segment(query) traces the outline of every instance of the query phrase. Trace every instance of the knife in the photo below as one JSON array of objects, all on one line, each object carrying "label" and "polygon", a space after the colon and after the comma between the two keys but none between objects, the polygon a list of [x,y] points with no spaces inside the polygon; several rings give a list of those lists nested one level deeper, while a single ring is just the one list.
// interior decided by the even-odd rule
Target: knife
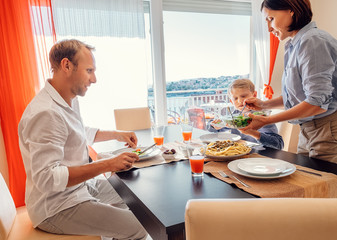
[{"label": "knife", "polygon": [[139,154],[139,156],[147,151],[155,146],[157,143],[154,143],[154,144],[144,149],[143,151],[139,152],[138,156]]},{"label": "knife", "polygon": [[323,176],[321,174],[309,171],[302,169],[298,169],[298,168],[295,170],[300,171],[311,174],[319,176]]}]

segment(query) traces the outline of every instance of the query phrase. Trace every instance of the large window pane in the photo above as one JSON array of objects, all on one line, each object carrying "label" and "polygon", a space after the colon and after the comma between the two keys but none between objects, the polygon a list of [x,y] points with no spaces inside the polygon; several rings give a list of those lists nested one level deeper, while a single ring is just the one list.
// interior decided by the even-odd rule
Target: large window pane
[{"label": "large window pane", "polygon": [[[245,77],[249,77],[250,59],[250,16],[245,16],[218,14],[164,11],[163,17],[164,21],[165,53],[166,74],[167,88],[167,109],[183,114],[186,109],[192,105],[200,107],[214,101],[227,101],[224,96],[226,95],[227,87],[234,79]],[[209,97],[201,98],[197,98],[201,95],[210,95]]]}]

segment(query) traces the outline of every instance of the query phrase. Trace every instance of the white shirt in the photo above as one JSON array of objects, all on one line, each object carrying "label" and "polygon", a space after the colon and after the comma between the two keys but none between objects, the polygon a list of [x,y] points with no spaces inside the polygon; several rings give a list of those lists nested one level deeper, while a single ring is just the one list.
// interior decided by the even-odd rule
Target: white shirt
[{"label": "white shirt", "polygon": [[88,200],[95,199],[89,194],[85,182],[71,187],[66,187],[69,175],[67,166],[78,166],[88,163],[88,153],[87,144],[92,145],[98,129],[84,127],[80,114],[78,101],[76,97],[72,103],[72,107],[69,106],[48,81],[46,81],[45,87],[39,92],[27,107],[23,114],[18,128],[19,138],[19,144],[27,176],[26,183],[26,194],[25,199],[28,212],[34,227],[38,226],[41,222],[50,217],[63,210]]}]

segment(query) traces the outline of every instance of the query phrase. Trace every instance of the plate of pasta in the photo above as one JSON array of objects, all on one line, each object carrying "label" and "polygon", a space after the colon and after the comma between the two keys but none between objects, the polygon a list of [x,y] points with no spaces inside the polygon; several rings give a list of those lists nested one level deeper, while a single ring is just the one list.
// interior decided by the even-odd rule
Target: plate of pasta
[{"label": "plate of pasta", "polygon": [[246,155],[250,153],[252,149],[244,143],[234,142],[230,140],[225,140],[223,141],[217,141],[209,143],[207,146],[205,155],[209,158],[225,160],[229,160],[235,158]]}]

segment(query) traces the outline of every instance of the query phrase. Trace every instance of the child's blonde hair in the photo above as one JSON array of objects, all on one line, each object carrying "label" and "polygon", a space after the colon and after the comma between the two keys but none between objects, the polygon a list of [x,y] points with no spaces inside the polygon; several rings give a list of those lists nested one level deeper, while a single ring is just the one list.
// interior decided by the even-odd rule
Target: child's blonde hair
[{"label": "child's blonde hair", "polygon": [[236,88],[247,89],[249,89],[253,94],[255,91],[255,86],[251,80],[247,79],[236,79],[229,85],[228,90],[228,94],[231,95],[232,90]]}]

